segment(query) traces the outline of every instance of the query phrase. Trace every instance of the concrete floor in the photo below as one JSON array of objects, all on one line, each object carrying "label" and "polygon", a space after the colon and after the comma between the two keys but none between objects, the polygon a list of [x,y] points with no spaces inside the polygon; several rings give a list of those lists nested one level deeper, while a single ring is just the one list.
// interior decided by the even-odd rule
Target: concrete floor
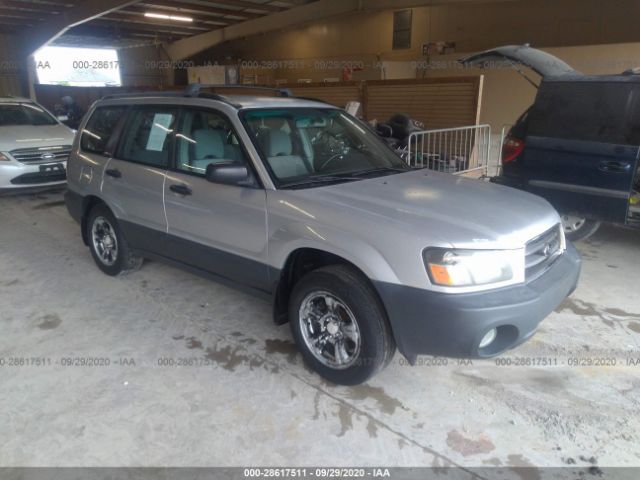
[{"label": "concrete floor", "polygon": [[[582,282],[576,294],[543,323],[538,334],[528,343],[503,358],[547,358],[559,366],[497,366],[494,360],[464,365],[450,360],[446,366],[430,366],[426,356],[420,366],[410,367],[397,355],[390,367],[367,385],[347,389],[329,385],[305,368],[291,341],[289,328],[272,324],[268,303],[160,263],[147,262],[139,273],[113,279],[99,272],[80,238],[79,227],[69,218],[60,193],[0,198],[0,369],[0,466],[189,466],[306,465],[493,466],[640,465],[640,289],[640,233],[607,226],[591,241],[577,245],[585,258]],[[616,366],[566,367],[567,360],[578,355],[594,360],[615,357]],[[108,359],[109,366],[66,366],[69,357]],[[43,359],[44,365],[9,366],[13,357]],[[160,366],[166,358],[203,362],[193,366]],[[626,366],[628,359],[636,359],[638,366]]]}]

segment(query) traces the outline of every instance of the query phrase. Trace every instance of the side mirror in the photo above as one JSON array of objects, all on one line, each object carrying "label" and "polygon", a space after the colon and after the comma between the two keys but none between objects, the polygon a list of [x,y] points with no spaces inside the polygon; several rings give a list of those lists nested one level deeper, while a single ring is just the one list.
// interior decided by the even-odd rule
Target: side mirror
[{"label": "side mirror", "polygon": [[58,115],[57,118],[60,122],[65,122],[69,120],[69,119],[67,115]]},{"label": "side mirror", "polygon": [[211,163],[207,166],[205,175],[207,180],[213,183],[217,183],[231,185],[246,185],[251,183],[249,172],[246,166],[232,163],[223,163],[217,164]]}]

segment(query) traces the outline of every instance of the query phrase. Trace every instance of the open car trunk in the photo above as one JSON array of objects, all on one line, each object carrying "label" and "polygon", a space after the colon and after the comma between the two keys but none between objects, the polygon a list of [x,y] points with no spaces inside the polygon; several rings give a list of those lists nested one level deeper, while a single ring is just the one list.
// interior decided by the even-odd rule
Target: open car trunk
[{"label": "open car trunk", "polygon": [[546,52],[533,48],[528,45],[511,45],[500,47],[471,55],[460,59],[459,62],[466,66],[478,68],[486,68],[497,62],[505,62],[511,65],[530,81],[526,76],[519,68],[519,66],[524,66],[531,69],[543,78],[576,75],[582,74],[560,59]]}]

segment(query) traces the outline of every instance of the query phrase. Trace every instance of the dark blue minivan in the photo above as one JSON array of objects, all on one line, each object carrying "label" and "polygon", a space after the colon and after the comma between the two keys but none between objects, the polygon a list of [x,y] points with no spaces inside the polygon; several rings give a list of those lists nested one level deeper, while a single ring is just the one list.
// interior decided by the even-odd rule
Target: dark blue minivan
[{"label": "dark blue minivan", "polygon": [[507,61],[524,74],[523,65],[532,69],[542,77],[534,104],[518,120],[505,139],[502,158],[502,173],[493,182],[528,191],[547,199],[561,214],[568,239],[581,240],[595,233],[602,221],[640,227],[640,176],[638,171],[640,148],[640,76],[637,71],[629,71],[619,75],[587,76],[576,71],[556,57],[527,46],[508,46],[474,55],[462,60],[466,64],[486,67],[488,62]]}]

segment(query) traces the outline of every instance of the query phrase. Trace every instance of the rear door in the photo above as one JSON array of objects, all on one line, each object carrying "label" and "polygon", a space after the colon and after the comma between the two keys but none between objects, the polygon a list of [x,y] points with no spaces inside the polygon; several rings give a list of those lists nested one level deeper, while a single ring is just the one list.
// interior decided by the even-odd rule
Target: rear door
[{"label": "rear door", "polygon": [[562,213],[579,215],[608,222],[622,223],[626,221],[631,188],[640,149],[637,132],[640,91],[637,84],[629,82],[584,81],[544,81],[529,117],[525,152],[520,160],[529,190],[547,199]]},{"label": "rear door", "polygon": [[128,240],[134,247],[157,253],[161,253],[167,227],[163,203],[163,188],[170,154],[173,147],[173,131],[177,118],[178,108],[168,105],[141,105],[131,109],[114,156],[106,165],[103,176],[102,195],[118,219]]},{"label": "rear door", "polygon": [[232,122],[220,111],[193,107],[183,107],[180,123],[175,135],[175,160],[166,178],[164,196],[168,226],[167,247],[173,257],[188,265],[210,272],[243,285],[266,291],[270,288],[266,263],[267,247],[266,204],[266,192],[257,185],[243,184],[233,185],[213,183],[204,178],[207,167],[210,163],[229,163],[244,164],[252,171],[251,163],[240,143]]}]

